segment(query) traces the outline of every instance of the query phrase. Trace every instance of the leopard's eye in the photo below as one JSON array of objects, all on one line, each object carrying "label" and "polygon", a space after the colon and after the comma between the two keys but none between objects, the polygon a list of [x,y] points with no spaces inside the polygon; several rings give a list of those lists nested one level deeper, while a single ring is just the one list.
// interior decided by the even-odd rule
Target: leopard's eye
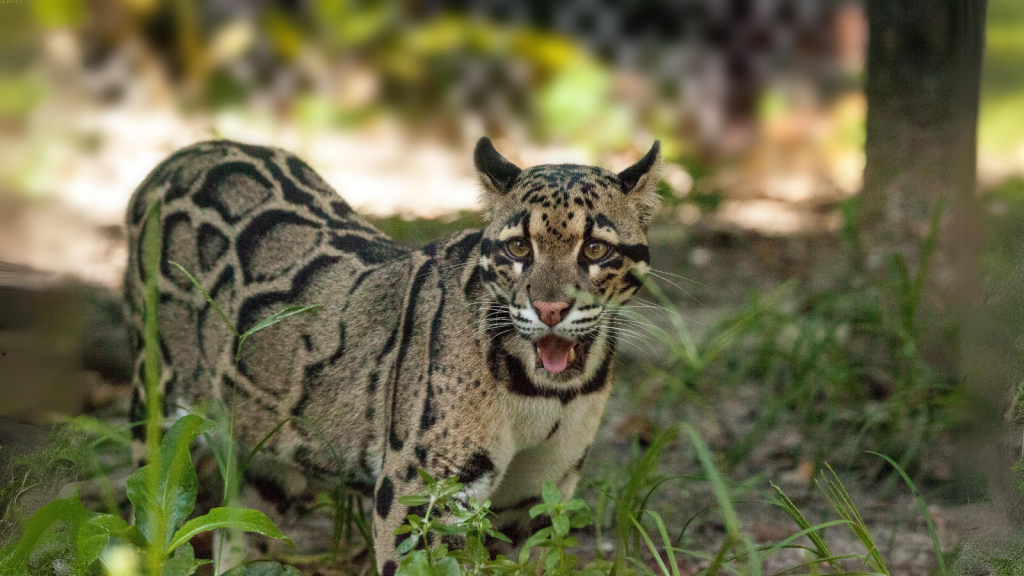
[{"label": "leopard's eye", "polygon": [[506,249],[513,258],[520,259],[524,259],[530,256],[532,250],[529,242],[524,238],[520,237],[516,237],[508,240],[505,244]]},{"label": "leopard's eye", "polygon": [[582,254],[585,259],[593,261],[599,260],[608,254],[610,249],[608,244],[602,241],[596,240],[590,240],[585,243],[582,248]]}]

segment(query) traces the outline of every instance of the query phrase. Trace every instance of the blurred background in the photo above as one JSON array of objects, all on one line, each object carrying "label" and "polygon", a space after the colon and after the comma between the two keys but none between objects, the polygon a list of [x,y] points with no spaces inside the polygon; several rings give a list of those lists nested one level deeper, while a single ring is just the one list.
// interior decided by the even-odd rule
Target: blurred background
[{"label": "blurred background", "polygon": [[[914,502],[894,488],[888,468],[864,450],[884,451],[905,466],[934,503],[932,512],[950,549],[967,537],[988,542],[998,534],[1020,534],[1016,463],[1021,449],[1019,387],[1022,354],[1021,237],[1024,220],[1024,3],[985,1],[924,0],[914,3],[843,0],[522,0],[259,0],[26,0],[0,3],[0,401],[0,416],[41,423],[56,413],[125,422],[130,362],[119,295],[126,256],[123,210],[134,188],[159,161],[178,148],[203,139],[226,138],[284,147],[305,159],[358,210],[399,240],[420,245],[444,233],[479,223],[471,149],[482,134],[517,165],[572,161],[622,170],[660,138],[665,156],[661,214],[650,235],[659,290],[638,310],[650,328],[626,346],[613,403],[584,474],[595,483],[615,484],[659,431],[682,420],[694,423],[720,456],[738,495],[753,494],[768,480],[808,487],[825,461],[848,473],[906,574],[927,574],[930,539],[910,513]],[[707,505],[708,492],[693,486],[662,498],[682,519]],[[665,478],[693,470],[692,454],[670,446],[662,463]],[[743,509],[767,539],[779,531],[776,518]],[[694,538],[715,539],[722,529],[709,520],[696,528]]]}]

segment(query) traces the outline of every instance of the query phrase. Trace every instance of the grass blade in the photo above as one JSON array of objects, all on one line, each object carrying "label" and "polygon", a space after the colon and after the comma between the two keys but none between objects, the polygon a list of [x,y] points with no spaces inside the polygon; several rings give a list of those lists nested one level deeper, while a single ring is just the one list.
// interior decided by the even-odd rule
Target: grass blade
[{"label": "grass blade", "polygon": [[204,289],[197,279],[192,276],[183,266],[176,262],[172,261],[167,262],[174,266],[185,275],[192,284],[210,305],[220,317],[225,325],[238,337],[237,330],[228,318],[226,314],[212,297]]},{"label": "grass blade", "polygon": [[749,571],[752,576],[760,576],[760,562],[752,543],[749,539],[743,538],[739,525],[739,521],[726,485],[713,461],[712,454],[695,429],[690,424],[684,424],[683,428],[689,436],[707,476],[722,512],[723,518],[729,537],[716,559],[723,557],[726,550],[732,545],[743,543],[751,559],[749,566]]},{"label": "grass blade", "polygon": [[943,576],[947,576],[944,558],[934,524],[927,510],[927,506],[919,490],[903,469],[892,459],[888,456],[877,452],[868,451],[868,453],[878,456],[884,459],[896,469],[910,489],[926,522],[927,529],[931,537],[939,565],[940,573]]},{"label": "grass blade", "polygon": [[849,524],[848,520],[834,520],[806,528],[769,548],[765,554],[760,558],[763,560],[769,557],[802,536],[809,535],[825,528],[838,525]]},{"label": "grass blade", "polygon": [[[641,537],[647,545],[651,553],[661,569],[664,576],[679,576],[678,569],[675,565],[674,558],[672,563],[675,569],[672,573],[669,571],[657,550],[653,542],[640,523],[635,518],[630,515],[630,519]],[[669,555],[672,556],[671,551],[669,551]]]},{"label": "grass blade", "polygon": [[[772,487],[781,499],[775,503],[779,505],[802,530],[806,530],[810,528],[810,524],[799,510],[782,490],[775,484],[771,483]],[[828,546],[817,532],[809,532],[807,535],[815,547],[819,558],[825,558],[834,556]],[[841,566],[837,563],[830,562],[830,564],[836,572],[842,572]]]},{"label": "grass blade", "polygon": [[690,424],[684,424],[683,428],[688,435],[696,450],[699,459],[711,485],[717,501],[722,511],[723,520],[730,538],[737,543],[740,538],[739,521],[734,508],[726,486],[714,463],[713,458],[707,446],[702,440],[696,430]]},{"label": "grass blade", "polygon": [[666,553],[667,554],[672,571],[672,576],[679,576],[679,569],[672,548],[671,542],[663,520],[660,515],[653,511],[646,512],[653,517],[659,532],[663,540]]},{"label": "grass blade", "polygon": [[280,422],[273,430],[272,430],[252,449],[243,462],[237,474],[244,474],[253,457],[262,449],[266,442],[276,434],[287,423],[294,417],[290,417]]}]

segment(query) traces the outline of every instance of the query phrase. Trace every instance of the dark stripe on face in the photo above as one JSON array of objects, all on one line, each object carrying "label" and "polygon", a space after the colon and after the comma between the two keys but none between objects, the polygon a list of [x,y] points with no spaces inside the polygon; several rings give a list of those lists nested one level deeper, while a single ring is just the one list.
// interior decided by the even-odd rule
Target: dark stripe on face
[{"label": "dark stripe on face", "polygon": [[482,286],[482,270],[481,266],[477,265],[474,268],[463,289],[463,293],[466,298],[472,299],[473,297]]},{"label": "dark stripe on face", "polygon": [[617,248],[622,255],[636,263],[648,263],[650,259],[650,255],[649,246],[645,244],[620,244]]},{"label": "dark stripe on face", "polygon": [[514,215],[506,221],[505,227],[508,228],[515,227],[526,218],[527,218],[530,212],[523,210]]},{"label": "dark stripe on face", "polygon": [[604,214],[598,214],[595,218],[596,224],[601,227],[608,228],[617,231],[616,227],[612,223]]},{"label": "dark stripe on face", "polygon": [[497,241],[485,238],[480,241],[480,252],[482,256],[490,257],[495,249],[499,244]]},{"label": "dark stripe on face", "polygon": [[596,263],[596,264],[601,270],[614,269],[620,268],[624,264],[624,260],[622,256],[617,255],[612,257]]}]

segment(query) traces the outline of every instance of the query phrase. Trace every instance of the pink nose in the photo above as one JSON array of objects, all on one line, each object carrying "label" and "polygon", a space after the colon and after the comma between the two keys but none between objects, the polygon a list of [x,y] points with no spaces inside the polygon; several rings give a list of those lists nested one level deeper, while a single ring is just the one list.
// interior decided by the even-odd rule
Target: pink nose
[{"label": "pink nose", "polygon": [[557,325],[561,320],[562,316],[562,312],[570,307],[569,302],[550,302],[536,301],[532,304],[537,310],[540,318],[543,323],[551,327]]}]

